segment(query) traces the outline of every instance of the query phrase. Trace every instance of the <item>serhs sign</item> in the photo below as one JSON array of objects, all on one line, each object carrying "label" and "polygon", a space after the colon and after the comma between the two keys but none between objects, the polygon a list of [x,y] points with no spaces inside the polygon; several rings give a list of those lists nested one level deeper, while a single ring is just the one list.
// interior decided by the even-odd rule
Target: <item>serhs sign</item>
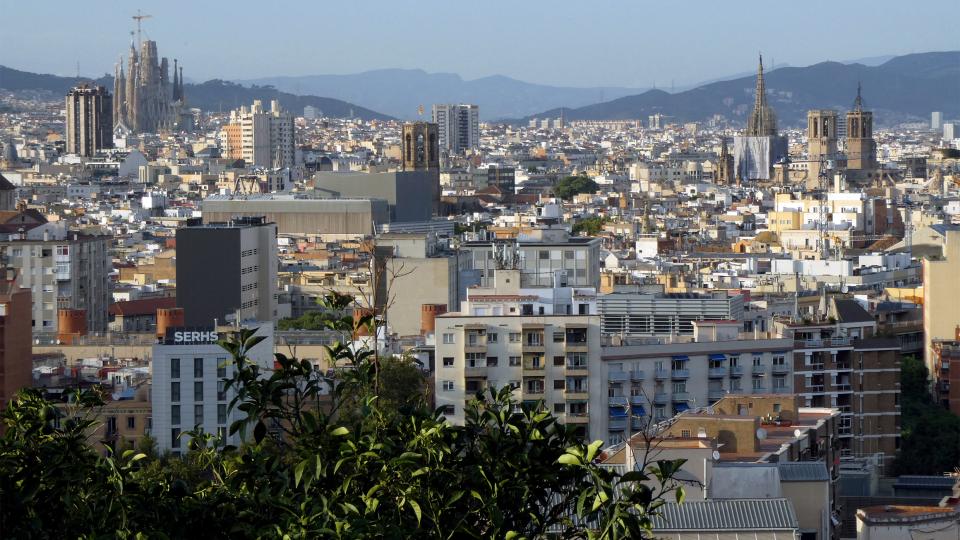
[{"label": "serhs sign", "polygon": [[219,335],[214,328],[168,328],[166,334],[165,344],[178,345],[205,344],[209,344],[216,343],[219,339]]}]

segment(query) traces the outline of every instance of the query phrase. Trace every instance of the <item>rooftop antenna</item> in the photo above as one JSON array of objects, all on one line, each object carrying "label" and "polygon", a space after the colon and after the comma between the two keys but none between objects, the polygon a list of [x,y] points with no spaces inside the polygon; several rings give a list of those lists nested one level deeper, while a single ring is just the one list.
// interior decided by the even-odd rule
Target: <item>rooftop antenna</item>
[{"label": "rooftop antenna", "polygon": [[131,17],[136,21],[137,27],[137,44],[142,43],[141,34],[141,21],[148,18],[152,18],[152,15],[146,15],[142,14],[140,9],[137,10],[137,15]]}]

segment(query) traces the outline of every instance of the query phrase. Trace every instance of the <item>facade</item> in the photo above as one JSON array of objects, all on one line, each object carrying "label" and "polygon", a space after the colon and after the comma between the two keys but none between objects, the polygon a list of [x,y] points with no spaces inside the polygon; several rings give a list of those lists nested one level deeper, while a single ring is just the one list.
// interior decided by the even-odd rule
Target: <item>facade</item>
[{"label": "facade", "polygon": [[659,345],[629,345],[603,348],[601,369],[597,370],[605,391],[591,396],[591,411],[604,413],[590,415],[591,427],[611,445],[623,442],[631,431],[642,429],[651,422],[663,422],[688,409],[707,406],[729,395],[789,394],[793,392],[791,356],[793,342],[788,339],[741,340],[740,339]]},{"label": "facade", "polygon": [[439,152],[438,127],[436,123],[418,122],[404,124],[402,130],[402,156],[403,170],[408,171],[431,170],[439,170]]},{"label": "facade", "polygon": [[767,101],[761,56],[758,68],[754,107],[748,120],[745,135],[734,137],[734,167],[737,178],[744,180],[773,180],[773,167],[776,162],[788,155],[787,139],[778,135],[777,118],[773,108]]},{"label": "facade", "polygon": [[438,139],[440,149],[451,154],[460,154],[479,148],[480,135],[479,126],[479,109],[477,105],[463,104],[435,104],[432,108],[432,120],[438,127]]},{"label": "facade", "polygon": [[[269,111],[264,108],[261,100],[255,100],[250,108],[244,106],[231,111],[230,122],[221,133],[221,142],[228,157],[235,158],[239,156],[248,167],[271,168],[291,168],[296,164],[294,114],[282,109],[277,100],[272,100]],[[239,141],[240,148],[235,147]]]},{"label": "facade", "polygon": [[319,194],[339,198],[369,198],[386,200],[390,209],[389,222],[406,222],[429,221],[439,208],[439,169],[427,169],[376,173],[356,172],[319,172],[314,175],[315,191]]},{"label": "facade", "polygon": [[29,289],[21,288],[13,273],[8,270],[0,281],[0,411],[4,410],[7,405],[20,389],[32,387],[32,376],[31,311],[31,293]]},{"label": "facade", "polygon": [[182,125],[181,116],[185,102],[182,68],[178,68],[176,58],[174,62],[172,82],[169,76],[169,66],[167,58],[158,58],[156,41],[144,40],[139,51],[132,42],[125,72],[122,60],[117,64],[114,83],[113,120],[114,127],[123,127],[137,133],[156,133],[160,131],[173,129]]},{"label": "facade", "polygon": [[884,505],[857,509],[856,514],[857,540],[897,540],[901,539],[952,540],[960,536],[960,510],[951,506],[928,506]]},{"label": "facade", "polygon": [[601,321],[601,329],[604,335],[627,337],[646,336],[651,337],[690,336],[694,335],[694,322],[710,320],[721,321],[728,320],[743,321],[744,301],[742,295],[731,295],[725,292],[707,294],[695,293],[682,293],[650,294],[627,292],[614,292],[598,297],[598,310]]},{"label": "facade", "polygon": [[935,379],[935,394],[941,404],[955,414],[960,415],[960,325],[958,325],[956,339],[952,340],[934,340],[932,344],[933,350],[933,369],[932,374]]},{"label": "facade", "polygon": [[207,326],[226,321],[229,315],[239,323],[247,320],[274,321],[278,316],[277,269],[277,226],[260,218],[240,218],[227,222],[202,224],[195,221],[177,230],[177,307],[183,308],[187,326]]},{"label": "facade", "polygon": [[[201,327],[168,329],[163,341],[152,347],[152,428],[159,452],[171,451],[175,456],[186,452],[190,437],[181,434],[199,427],[206,433],[213,434],[221,439],[220,444],[238,445],[241,441],[239,433],[228,436],[229,425],[245,416],[236,409],[231,411],[229,405],[236,392],[225,388],[224,380],[232,377],[236,369],[228,352],[215,342],[234,327],[218,328],[211,325]],[[257,328],[256,335],[266,338],[247,352],[247,359],[265,370],[273,367],[273,353],[274,343],[272,322],[250,324],[250,328]]]},{"label": "facade", "polygon": [[933,342],[937,339],[954,339],[956,327],[960,324],[960,303],[955,300],[960,297],[960,282],[957,278],[960,273],[960,226],[946,226],[938,225],[931,229],[931,237],[937,239],[940,246],[939,256],[923,259],[923,297],[924,355],[926,366],[931,374],[935,373],[933,360],[934,356]]},{"label": "facade", "polygon": [[507,250],[511,257],[515,257],[517,266],[522,270],[521,278],[525,287],[552,286],[558,277],[569,286],[599,289],[600,281],[600,269],[599,265],[601,240],[597,238],[571,236],[563,229],[534,229],[528,234],[521,235],[514,241],[472,241],[461,244],[461,252],[466,258],[465,267],[479,272],[480,286],[491,286],[497,264],[497,254]]},{"label": "facade", "polygon": [[374,233],[374,225],[388,222],[390,217],[387,201],[382,199],[310,198],[300,194],[265,194],[239,197],[217,195],[209,196],[201,202],[202,215],[205,223],[225,222],[237,217],[262,217],[278,226],[278,234],[309,235],[321,234],[348,237],[361,237]]},{"label": "facade", "polygon": [[510,385],[516,402],[534,404],[540,401],[566,424],[573,425],[580,437],[597,438],[598,433],[589,423],[591,416],[588,403],[592,394],[602,391],[592,373],[599,363],[599,322],[596,312],[595,289],[563,286],[553,287],[523,287],[520,269],[498,269],[492,277],[490,286],[470,288],[459,311],[435,317],[436,353],[435,384],[436,406],[444,409],[445,417],[452,423],[463,424],[465,405],[477,392]]},{"label": "facade", "polygon": [[31,290],[33,302],[32,310],[33,334],[55,335],[58,331],[58,311],[62,309],[83,310],[86,315],[86,327],[89,331],[102,332],[108,329],[108,310],[111,292],[108,276],[111,270],[110,237],[83,235],[47,224],[36,227],[19,236],[10,234],[6,240],[0,240],[0,260],[18,270],[21,286]]},{"label": "facade", "polygon": [[769,499],[722,499],[686,502],[682,504],[674,503],[666,503],[658,509],[659,514],[652,519],[653,537],[677,540],[701,540],[705,538],[742,539],[756,539],[785,540],[799,538],[799,524],[792,504],[786,498],[771,498]]},{"label": "facade", "polygon": [[113,124],[112,119],[113,109],[112,98],[108,91],[102,86],[93,87],[86,85],[81,85],[70,90],[66,98],[66,152],[84,157],[93,157],[99,150],[113,147]]}]

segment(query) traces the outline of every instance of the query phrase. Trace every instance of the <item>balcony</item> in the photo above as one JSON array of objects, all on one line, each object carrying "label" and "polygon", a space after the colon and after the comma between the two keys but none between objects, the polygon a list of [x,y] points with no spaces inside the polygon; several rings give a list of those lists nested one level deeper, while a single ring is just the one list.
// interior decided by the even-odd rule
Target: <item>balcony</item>
[{"label": "balcony", "polygon": [[775,387],[772,389],[772,393],[777,394],[787,394],[791,393],[791,391],[789,387],[783,386],[785,387]]},{"label": "balcony", "polygon": [[761,375],[766,373],[766,369],[765,366],[761,365],[753,365],[751,371],[753,374],[757,374]]},{"label": "balcony", "polygon": [[673,402],[685,402],[690,401],[690,394],[687,392],[674,392],[671,397]]},{"label": "balcony", "polygon": [[540,364],[539,366],[531,364],[524,364],[522,374],[525,377],[545,377],[545,364]]},{"label": "balcony", "polygon": [[608,421],[608,430],[613,431],[624,431],[627,426],[627,417],[610,417]]},{"label": "balcony", "polygon": [[572,376],[577,375],[588,376],[588,366],[585,364],[566,364],[566,374]]},{"label": "balcony", "polygon": [[589,422],[589,418],[588,414],[584,413],[567,413],[564,420],[566,424],[586,424]]},{"label": "balcony", "polygon": [[722,367],[717,368],[710,368],[708,374],[708,378],[724,378],[727,373],[727,369]]},{"label": "balcony", "polygon": [[627,407],[627,396],[608,396],[608,405],[612,407]]},{"label": "balcony", "polygon": [[833,338],[819,339],[795,340],[795,349],[823,349],[850,346],[851,342],[850,338],[846,337],[831,337]]},{"label": "balcony", "polygon": [[630,377],[632,381],[643,381],[645,378],[645,374],[643,370],[634,370],[630,372]]},{"label": "balcony", "polygon": [[790,367],[785,364],[775,364],[771,367],[774,374],[786,374],[790,372]]},{"label": "balcony", "polygon": [[656,369],[654,375],[655,379],[658,380],[664,380],[670,377],[670,372],[667,370],[663,369]]},{"label": "balcony", "polygon": [[522,388],[524,388],[523,396],[527,399],[527,396],[544,396],[544,385],[527,385]]},{"label": "balcony", "polygon": [[576,388],[572,389],[568,389],[564,391],[564,399],[571,401],[585,401],[589,399],[589,395],[586,389],[580,388]]},{"label": "balcony", "polygon": [[647,400],[645,396],[641,394],[637,394],[639,395],[634,395],[630,397],[630,401],[632,406],[642,406],[646,404]]},{"label": "balcony", "polygon": [[464,376],[468,378],[473,377],[486,377],[487,373],[487,368],[484,366],[477,366],[473,367],[466,367],[464,370]]},{"label": "balcony", "polygon": [[623,371],[609,371],[608,374],[608,382],[625,382],[629,380],[629,372]]},{"label": "balcony", "polygon": [[806,388],[807,392],[812,393],[822,393],[824,390],[824,385],[820,384],[816,384],[818,385],[811,385]]},{"label": "balcony", "polygon": [[664,392],[659,392],[654,395],[654,403],[659,404],[665,404],[669,403],[670,397]]},{"label": "balcony", "polygon": [[742,368],[743,367],[737,366],[730,366],[729,369],[730,377],[741,377],[743,373]]},{"label": "balcony", "polygon": [[739,387],[732,387],[726,390],[726,392],[730,394],[740,395],[744,394],[743,388]]},{"label": "balcony", "polygon": [[689,379],[689,369],[675,369],[671,371],[671,379]]},{"label": "balcony", "polygon": [[708,390],[708,399],[710,402],[714,402],[723,398],[727,394],[726,390],[722,389],[717,389],[713,390]]},{"label": "balcony", "polygon": [[834,385],[833,389],[838,392],[851,392],[852,390],[851,384],[847,383],[840,383]]}]

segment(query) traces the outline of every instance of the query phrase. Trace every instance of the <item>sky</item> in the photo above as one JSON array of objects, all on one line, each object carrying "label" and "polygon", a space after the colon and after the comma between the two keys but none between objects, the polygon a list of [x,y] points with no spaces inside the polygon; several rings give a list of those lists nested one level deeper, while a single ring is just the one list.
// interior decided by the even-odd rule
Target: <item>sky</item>
[{"label": "sky", "polygon": [[160,55],[179,58],[188,81],[215,79],[239,80],[281,75],[342,74],[385,68],[400,68],[456,73],[467,79],[499,74],[534,83],[588,87],[598,86],[657,87],[667,89],[754,70],[758,51],[771,63],[804,66],[827,60],[845,61],[868,57],[960,49],[960,35],[955,26],[960,17],[960,0],[889,1],[885,0],[725,1],[573,0],[367,0],[327,1],[176,0],[154,1],[86,0],[79,2],[31,0],[0,0],[0,65],[33,72],[75,75],[96,76],[112,71],[118,57],[128,50],[137,7],[153,17],[143,21],[144,36],[157,41]]}]

